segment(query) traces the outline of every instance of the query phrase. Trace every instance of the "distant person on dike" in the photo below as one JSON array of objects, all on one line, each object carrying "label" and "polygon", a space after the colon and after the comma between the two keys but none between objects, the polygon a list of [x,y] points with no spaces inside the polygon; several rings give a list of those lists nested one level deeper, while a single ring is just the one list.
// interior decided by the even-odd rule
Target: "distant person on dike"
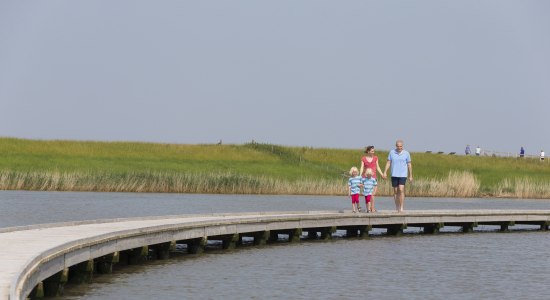
[{"label": "distant person on dike", "polygon": [[391,168],[391,175],[392,185],[394,192],[394,199],[397,212],[404,212],[405,188],[406,181],[407,179],[407,174],[411,183],[413,181],[411,157],[409,152],[403,149],[403,140],[396,140],[396,149],[392,149],[389,153],[387,163],[383,174],[383,178],[387,178],[387,171]]},{"label": "distant person on dike", "polygon": [[375,180],[377,176],[376,170],[377,171],[382,175],[383,173],[379,165],[379,161],[377,156],[373,154],[375,154],[375,147],[373,146],[367,146],[365,150],[366,155],[361,158],[360,169],[360,173],[362,177],[366,177],[365,172],[365,171],[370,168],[373,172],[373,176]]},{"label": "distant person on dike", "polygon": [[476,156],[480,156],[481,154],[481,149],[478,145],[476,148],[476,153],[475,151]]},{"label": "distant person on dike", "polygon": [[541,150],[540,155],[540,161],[544,161],[545,154],[543,150]]},{"label": "distant person on dike", "polygon": [[370,168],[367,168],[365,172],[365,177],[362,177],[363,193],[365,197],[365,201],[367,209],[367,212],[376,212],[376,210],[374,206],[374,195],[376,194],[377,188],[377,181],[373,176],[374,171]]},{"label": "distant person on dike", "polygon": [[358,212],[359,201],[360,189],[362,184],[361,183],[361,176],[358,176],[359,173],[357,168],[356,167],[352,167],[349,173],[351,177],[349,178],[348,183],[348,195],[351,196],[352,204],[352,210],[353,214]]},{"label": "distant person on dike", "polygon": [[523,146],[521,146],[520,151],[520,158],[523,158],[525,154],[525,151]]},{"label": "distant person on dike", "polygon": [[470,155],[471,153],[470,145],[467,145],[465,149],[465,155]]}]

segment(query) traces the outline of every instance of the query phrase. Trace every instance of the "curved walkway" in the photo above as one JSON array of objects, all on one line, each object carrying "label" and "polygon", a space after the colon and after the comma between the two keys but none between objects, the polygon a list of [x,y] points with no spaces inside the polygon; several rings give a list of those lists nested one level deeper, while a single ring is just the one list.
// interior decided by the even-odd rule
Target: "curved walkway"
[{"label": "curved walkway", "polygon": [[[266,233],[285,234],[292,230],[298,230],[310,233],[330,234],[337,229],[350,230],[363,235],[374,227],[388,228],[388,232],[397,233],[408,227],[422,227],[426,233],[436,233],[441,226],[460,226],[466,231],[478,225],[486,224],[499,225],[504,229],[515,224],[529,224],[540,225],[542,230],[546,230],[550,221],[550,210],[524,211],[496,210],[460,210],[458,211],[409,211],[405,213],[382,212],[373,214],[360,213],[356,214],[331,211],[252,213],[171,216],[75,222],[7,228],[0,228],[0,244],[2,248],[0,255],[0,299],[25,299],[37,284],[51,276],[77,264],[122,251],[146,246],[178,241],[190,241],[194,239],[221,239],[247,233]],[[256,239],[259,235],[251,235]]]}]

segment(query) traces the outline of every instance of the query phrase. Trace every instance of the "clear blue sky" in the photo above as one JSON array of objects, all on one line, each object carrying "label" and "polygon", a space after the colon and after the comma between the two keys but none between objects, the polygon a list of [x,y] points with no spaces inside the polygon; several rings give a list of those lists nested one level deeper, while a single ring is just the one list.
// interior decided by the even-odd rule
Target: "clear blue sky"
[{"label": "clear blue sky", "polygon": [[242,143],[252,140],[288,145],[347,148],[360,148],[371,143],[382,149],[390,149],[397,138],[405,139],[405,147],[412,151],[462,151],[466,144],[492,150],[517,152],[522,144],[530,155],[544,149],[550,152],[550,133],[547,120],[550,108],[550,1],[515,0],[331,1],[316,0],[248,1],[152,1],[120,0],[73,1],[69,0],[35,1],[0,1],[0,136],[46,139],[121,140],[187,143]]}]

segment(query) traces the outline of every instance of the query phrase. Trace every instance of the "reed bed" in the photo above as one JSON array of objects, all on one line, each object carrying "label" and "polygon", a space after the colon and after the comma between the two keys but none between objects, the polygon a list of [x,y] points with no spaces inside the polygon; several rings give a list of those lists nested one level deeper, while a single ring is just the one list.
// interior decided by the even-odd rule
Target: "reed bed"
[{"label": "reed bed", "polygon": [[292,194],[315,195],[327,195],[342,194],[344,190],[342,181],[336,180],[316,180],[306,179],[294,181],[287,181],[265,177],[258,177],[228,173],[214,173],[196,174],[152,172],[119,174],[84,172],[40,172],[34,171],[28,172],[0,171],[0,189],[5,190],[63,191],[125,192],[185,193],[253,194]]},{"label": "reed bed", "polygon": [[[471,172],[464,172],[450,171],[446,177],[437,179],[438,178],[415,178],[413,182],[407,182],[406,187],[406,196],[431,197],[475,197],[479,196],[479,191],[480,183]],[[378,190],[377,194],[383,196],[388,196],[393,195],[393,189],[391,186],[391,180],[382,180],[378,179]]]},{"label": "reed bed", "polygon": [[[0,190],[66,191],[123,192],[185,193],[255,194],[288,194],[311,195],[347,195],[347,180],[343,179],[328,180],[324,179],[316,180],[307,178],[294,181],[288,181],[261,176],[242,175],[230,173],[178,173],[156,172],[126,173],[118,174],[90,172],[28,171],[30,172],[2,170],[0,174]],[[432,197],[481,197],[480,184],[473,173],[450,171],[446,177],[438,179],[415,179],[413,183],[407,183],[407,196]],[[504,180],[490,196],[499,197],[536,198],[550,198],[550,185],[524,178],[514,181]],[[393,193],[390,180],[379,180],[378,191],[377,195],[390,197]]]},{"label": "reed bed", "polygon": [[[37,171],[25,172],[0,170],[0,190],[64,191],[126,192],[185,193],[259,194],[290,194],[313,195],[345,195],[347,191],[345,180],[307,179],[288,181],[260,176],[260,177],[228,173],[202,174],[168,173],[154,172],[114,174],[110,173],[81,172]],[[447,177],[440,179],[417,179],[407,185],[407,196],[435,197],[480,197],[480,183],[471,172],[462,172],[450,171]],[[550,185],[523,178],[514,181],[504,180],[491,195],[497,197],[533,198],[550,198]],[[394,193],[389,180],[379,180],[378,195],[383,196],[389,196]]]},{"label": "reed bed", "polygon": [[495,194],[498,197],[517,198],[521,198],[546,199],[550,198],[550,184],[547,182],[543,182],[534,180],[527,178],[516,178],[514,179],[506,179],[501,182],[497,187]]},{"label": "reed bed", "polygon": [[433,196],[442,197],[474,197],[479,195],[480,184],[473,173],[465,171],[450,171],[447,177],[440,179],[423,179],[416,181],[409,185],[409,194],[412,195]]}]

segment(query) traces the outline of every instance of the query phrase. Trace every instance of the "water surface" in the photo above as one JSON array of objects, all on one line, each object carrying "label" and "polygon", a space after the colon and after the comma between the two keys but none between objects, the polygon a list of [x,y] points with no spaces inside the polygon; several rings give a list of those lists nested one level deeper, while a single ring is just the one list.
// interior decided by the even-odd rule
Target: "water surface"
[{"label": "water surface", "polygon": [[[272,196],[248,195],[177,194],[114,193],[78,192],[40,192],[18,191],[0,191],[0,227],[83,220],[149,216],[221,212],[299,211],[351,209],[349,197],[345,196],[298,196],[276,195]],[[550,209],[550,200],[540,200],[498,199],[414,198],[407,198],[405,204],[406,210],[425,209]],[[379,210],[394,210],[393,199],[386,197],[377,197],[376,205]]]},{"label": "water surface", "polygon": [[[550,236],[548,232],[530,231],[513,231],[509,233],[444,233],[437,235],[406,234],[402,237],[377,236],[366,239],[339,239],[329,242],[312,241],[289,245],[284,243],[258,248],[251,246],[229,251],[211,251],[202,256],[186,255],[164,261],[155,261],[118,270],[113,275],[96,277],[93,284],[70,288],[62,299],[332,299],[443,299],[546,299],[550,293],[550,261],[547,254],[550,248]],[[350,208],[349,198],[344,196],[272,196],[228,195],[44,192],[43,192],[1,191],[0,196],[0,227],[79,220],[178,214],[222,212],[335,210]],[[550,202],[543,200],[407,198],[406,209],[550,209]],[[378,210],[393,210],[393,200],[386,197],[377,197]]]}]

